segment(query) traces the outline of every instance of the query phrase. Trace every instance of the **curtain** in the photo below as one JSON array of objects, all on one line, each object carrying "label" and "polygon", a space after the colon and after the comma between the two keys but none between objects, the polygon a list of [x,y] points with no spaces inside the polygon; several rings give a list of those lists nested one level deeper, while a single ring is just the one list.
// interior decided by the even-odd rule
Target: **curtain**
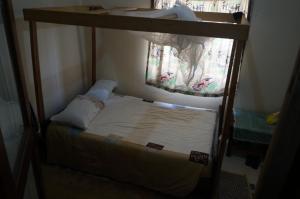
[{"label": "curtain", "polygon": [[[205,45],[193,45],[193,50],[190,51],[190,55],[196,58],[191,67],[189,62],[177,56],[178,54],[177,49],[169,46],[162,46],[157,44],[151,43],[150,44],[146,76],[146,84],[165,89],[171,92],[179,92],[185,94],[200,96],[222,96],[224,90],[233,41],[232,39],[210,38],[205,43]],[[154,6],[159,9],[170,8],[177,3],[185,4],[191,9],[195,11],[234,13],[232,12],[242,11],[247,15],[248,4],[248,0],[165,0],[156,0]],[[199,49],[199,51],[194,50],[195,49]]]}]

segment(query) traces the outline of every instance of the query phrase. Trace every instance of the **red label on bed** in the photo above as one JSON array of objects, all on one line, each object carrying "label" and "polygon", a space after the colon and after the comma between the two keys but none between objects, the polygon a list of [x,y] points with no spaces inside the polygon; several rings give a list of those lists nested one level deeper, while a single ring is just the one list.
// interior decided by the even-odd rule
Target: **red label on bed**
[{"label": "red label on bed", "polygon": [[162,150],[164,146],[162,145],[157,144],[149,142],[150,143],[147,143],[146,147],[153,148],[153,149]]},{"label": "red label on bed", "polygon": [[203,164],[206,165],[208,165],[208,161],[209,155],[206,153],[204,153],[196,151],[191,151],[189,159],[190,161]]}]

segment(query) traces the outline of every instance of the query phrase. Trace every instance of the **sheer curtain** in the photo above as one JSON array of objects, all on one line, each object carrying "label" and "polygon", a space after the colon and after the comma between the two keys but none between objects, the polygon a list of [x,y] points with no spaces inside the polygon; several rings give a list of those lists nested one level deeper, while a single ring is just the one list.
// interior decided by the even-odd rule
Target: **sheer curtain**
[{"label": "sheer curtain", "polygon": [[[173,92],[178,92],[191,95],[206,96],[222,96],[225,85],[227,72],[233,40],[229,39],[211,38],[206,41],[204,46],[200,46],[202,51],[197,62],[193,67],[193,71],[185,72],[189,64],[183,59],[178,58],[176,49],[169,46],[162,46],[154,43],[150,43],[150,49],[147,68],[146,79],[146,83]],[[186,4],[191,9],[195,11],[234,13],[232,12],[242,11],[247,14],[248,4],[248,0],[176,0],[157,0],[155,3],[155,8],[161,9],[173,7],[176,3]]]}]

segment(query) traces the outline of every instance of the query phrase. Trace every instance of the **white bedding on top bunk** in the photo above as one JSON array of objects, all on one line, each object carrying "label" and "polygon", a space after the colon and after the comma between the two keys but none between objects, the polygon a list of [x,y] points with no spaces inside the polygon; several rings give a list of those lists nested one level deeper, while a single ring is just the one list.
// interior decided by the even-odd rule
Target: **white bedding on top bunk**
[{"label": "white bedding on top bunk", "polygon": [[150,103],[142,101],[142,99],[129,96],[121,96],[113,95],[105,104],[105,108],[101,111],[99,113],[89,125],[86,132],[93,134],[104,136],[110,136],[115,139],[117,136],[121,136],[123,140],[139,144],[145,145],[149,142],[157,144],[163,145],[165,150],[186,154],[190,154],[191,150],[211,154],[211,150],[213,142],[213,138],[216,121],[216,112],[202,109],[183,107],[173,105],[164,103]]}]

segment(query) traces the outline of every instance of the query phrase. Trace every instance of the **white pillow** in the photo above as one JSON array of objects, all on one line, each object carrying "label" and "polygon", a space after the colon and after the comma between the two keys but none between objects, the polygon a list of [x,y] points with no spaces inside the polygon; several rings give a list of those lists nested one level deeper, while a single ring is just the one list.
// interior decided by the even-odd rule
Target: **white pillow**
[{"label": "white pillow", "polygon": [[78,95],[75,99],[74,98],[63,111],[58,114],[51,117],[51,120],[54,121],[66,124],[77,127],[82,129],[86,129],[91,121],[104,106],[102,102],[93,99],[92,97]]},{"label": "white pillow", "polygon": [[98,80],[90,89],[86,94],[87,96],[91,96],[103,102],[108,99],[111,94],[113,89],[117,86],[117,82],[116,81],[108,80]]}]

